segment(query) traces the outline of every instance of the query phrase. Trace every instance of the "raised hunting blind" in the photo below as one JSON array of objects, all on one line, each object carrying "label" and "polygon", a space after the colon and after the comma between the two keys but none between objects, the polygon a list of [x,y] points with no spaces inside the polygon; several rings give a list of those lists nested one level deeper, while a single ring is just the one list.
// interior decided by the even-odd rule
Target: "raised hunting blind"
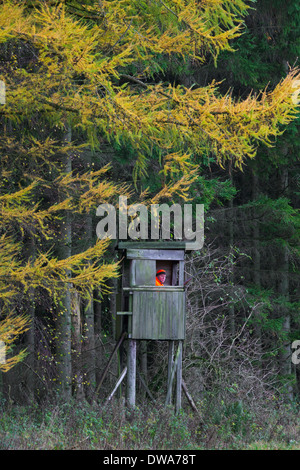
[{"label": "raised hunting blind", "polygon": [[[166,242],[119,242],[117,247],[122,265],[122,274],[120,278],[117,297],[116,326],[116,340],[126,333],[128,346],[127,353],[127,398],[129,405],[135,405],[136,359],[136,353],[137,341],[162,340],[169,342],[168,374],[168,382],[166,403],[170,403],[174,377],[177,376],[176,397],[176,410],[181,407],[181,379],[182,343],[185,338],[185,291],[184,282],[185,242]],[[156,272],[161,269],[166,270],[166,279],[163,286],[156,286]],[[177,350],[174,349],[177,342]]]},{"label": "raised hunting blind", "polygon": [[[118,307],[116,332],[118,336],[122,330],[127,329],[128,337],[138,340],[183,340],[185,336],[185,300],[184,277],[184,266],[185,252],[184,248],[179,248],[177,243],[157,243],[151,242],[143,244],[134,244],[134,242],[124,242],[117,245],[123,262],[117,303]],[[156,274],[159,269],[164,269],[166,273],[166,280],[163,286],[155,286]]]}]

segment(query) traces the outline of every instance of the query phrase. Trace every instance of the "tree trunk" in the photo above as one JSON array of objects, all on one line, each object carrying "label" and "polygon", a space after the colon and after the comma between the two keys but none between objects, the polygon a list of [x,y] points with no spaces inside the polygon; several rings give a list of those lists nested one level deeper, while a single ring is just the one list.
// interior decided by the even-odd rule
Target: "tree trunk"
[{"label": "tree trunk", "polygon": [[86,371],[85,376],[86,390],[88,399],[94,395],[94,391],[96,383],[96,363],[95,340],[95,334],[94,311],[93,299],[92,294],[85,308],[84,313],[85,322],[84,323],[85,348],[84,361],[84,366]]},{"label": "tree trunk", "polygon": [[[60,300],[60,311],[58,312],[57,323],[57,363],[58,385],[58,391],[62,399],[66,400],[70,398],[72,393],[72,386],[71,345],[72,340],[71,335],[71,282],[66,284],[64,291]],[[67,210],[65,216],[61,224],[61,234],[59,251],[61,260],[71,256],[72,236],[72,230],[71,213]],[[67,154],[65,165],[66,174],[72,172],[72,165],[71,156]],[[66,142],[71,142],[72,133],[70,125],[68,125],[66,130],[65,139]],[[66,272],[67,276],[70,277],[72,273]]]},{"label": "tree trunk", "polygon": [[[292,373],[291,350],[290,338],[289,337],[291,329],[291,320],[288,308],[284,304],[289,301],[289,249],[287,245],[282,246],[281,264],[279,269],[280,275],[278,290],[279,293],[282,297],[283,304],[281,308],[283,320],[283,325],[284,341],[282,346],[281,363],[281,373],[283,377],[289,381]],[[285,191],[288,186],[288,170],[286,167],[281,174],[281,190]],[[287,399],[293,400],[293,390],[291,385],[287,385],[285,392]]]},{"label": "tree trunk", "polygon": [[[87,398],[90,399],[94,396],[94,392],[96,384],[96,373],[95,340],[95,329],[94,310],[93,293],[91,290],[89,299],[85,300],[84,317],[84,327],[85,349],[84,360],[85,374],[85,378]],[[85,218],[85,235],[86,243],[85,250],[92,246],[94,237],[93,236],[93,224],[92,215],[88,213]],[[91,169],[91,160],[90,153],[87,153],[86,160],[88,169]]]},{"label": "tree trunk", "polygon": [[99,383],[101,376],[102,372],[103,360],[103,347],[101,339],[101,330],[102,332],[101,320],[102,308],[100,292],[96,290],[94,293],[94,319],[95,349],[95,379],[97,384]]},{"label": "tree trunk", "polygon": [[[230,209],[229,214],[230,212],[229,231],[229,246],[230,252],[232,251],[234,243],[234,225],[233,221],[234,215],[233,198],[231,198],[229,204]],[[229,314],[230,332],[232,336],[233,337],[234,337],[236,328],[235,325],[235,309],[233,301],[231,301],[229,307]],[[234,284],[234,279],[233,266],[229,269],[233,269],[230,275],[231,286],[235,285]],[[233,179],[232,174],[230,174],[230,179],[233,186]]]},{"label": "tree trunk", "polygon": [[[253,281],[256,287],[259,289],[261,288],[261,261],[259,241],[260,231],[259,223],[257,218],[258,216],[257,212],[255,208],[252,209],[253,225],[253,252],[252,256],[253,262]],[[257,344],[259,360],[261,361],[262,355],[262,338],[260,320],[260,312],[258,307],[255,311],[255,318],[254,333],[257,340]],[[254,168],[252,175],[252,197],[253,201],[257,201],[259,194],[259,183],[257,175]]]},{"label": "tree trunk", "polygon": [[82,329],[80,297],[78,293],[74,292],[72,295],[72,337],[72,371],[74,386],[74,392],[77,400],[81,401],[85,398],[84,391],[84,376],[82,368]]},{"label": "tree trunk", "polygon": [[[30,402],[34,401],[35,392],[36,386],[36,369],[35,344],[35,292],[34,288],[30,287],[28,291],[26,305],[26,313],[30,318],[31,321],[29,329],[25,334],[25,340],[27,352],[28,354],[24,362],[27,369],[25,377],[25,383],[26,391],[28,394],[28,398]],[[34,240],[32,237],[28,242],[26,249],[26,257],[29,262],[34,262],[35,254],[35,245]]]}]

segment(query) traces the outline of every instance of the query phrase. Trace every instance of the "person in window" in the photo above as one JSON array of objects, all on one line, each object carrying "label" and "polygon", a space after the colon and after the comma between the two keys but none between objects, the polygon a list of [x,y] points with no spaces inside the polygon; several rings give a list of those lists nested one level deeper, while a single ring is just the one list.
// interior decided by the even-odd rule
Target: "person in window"
[{"label": "person in window", "polygon": [[161,269],[157,271],[156,276],[156,286],[163,286],[166,279],[166,271],[162,269]]}]

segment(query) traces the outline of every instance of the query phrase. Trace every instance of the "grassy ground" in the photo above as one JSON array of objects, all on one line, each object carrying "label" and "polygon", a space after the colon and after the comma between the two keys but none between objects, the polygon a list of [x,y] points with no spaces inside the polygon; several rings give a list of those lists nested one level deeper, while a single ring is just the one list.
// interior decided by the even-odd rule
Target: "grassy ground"
[{"label": "grassy ground", "polygon": [[3,401],[0,410],[0,450],[69,450],[73,449],[84,450],[88,449],[105,450],[205,450],[211,449],[270,450],[278,449],[293,450],[300,450],[300,414],[298,409],[284,406],[277,409],[265,410],[259,415],[243,409],[239,403],[212,407],[207,404],[198,404],[200,412],[198,415],[188,409],[175,416],[173,409],[150,405],[141,407],[130,413],[116,402],[104,410],[98,405],[89,405],[85,403],[72,403],[43,406],[35,405],[23,407],[17,406],[8,406]]}]

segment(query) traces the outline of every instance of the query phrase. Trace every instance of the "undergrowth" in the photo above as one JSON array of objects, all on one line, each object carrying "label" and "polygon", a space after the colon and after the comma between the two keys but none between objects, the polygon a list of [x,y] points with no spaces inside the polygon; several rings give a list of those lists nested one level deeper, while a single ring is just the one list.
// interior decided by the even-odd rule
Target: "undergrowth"
[{"label": "undergrowth", "polygon": [[299,412],[297,407],[286,406],[265,410],[259,414],[247,409],[239,402],[226,404],[222,402],[217,405],[208,400],[197,404],[199,413],[184,409],[176,416],[172,407],[167,408],[149,403],[130,411],[117,400],[104,409],[98,404],[91,405],[84,402],[76,402],[47,405],[9,406],[2,399],[0,411],[0,450],[69,450],[74,449],[83,450],[87,449],[104,450],[188,450],[221,449],[300,449]]}]

